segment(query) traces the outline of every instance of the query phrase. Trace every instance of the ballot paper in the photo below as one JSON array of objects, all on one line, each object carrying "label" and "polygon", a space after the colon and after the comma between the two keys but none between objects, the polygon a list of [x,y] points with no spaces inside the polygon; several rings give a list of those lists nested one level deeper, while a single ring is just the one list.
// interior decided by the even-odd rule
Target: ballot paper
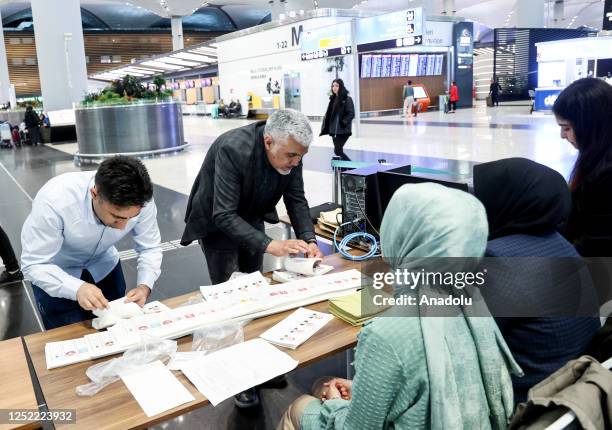
[{"label": "ballot paper", "polygon": [[[284,270],[277,270],[272,272],[272,279],[277,282],[286,283],[295,281],[300,280],[311,277],[309,276]],[[326,265],[322,265],[317,268],[317,275],[322,275],[334,270],[333,266]]]},{"label": "ballot paper", "polygon": [[220,302],[226,299],[230,299],[239,295],[245,296],[255,294],[269,285],[261,272],[255,272],[218,284],[210,286],[201,286],[200,290],[206,301],[213,301]]},{"label": "ballot paper", "polygon": [[143,311],[137,303],[131,302],[125,303],[125,296],[108,303],[108,309],[96,309],[92,312],[99,318],[92,319],[92,327],[99,330],[109,327],[115,324],[120,320],[129,318],[143,314]]},{"label": "ballot paper", "polygon": [[259,272],[233,280],[238,281],[245,279],[240,285],[224,283],[201,288],[202,294],[207,303],[223,305],[231,307],[234,312],[239,312],[239,307],[247,307],[260,311],[279,307],[289,303],[298,303],[313,297],[332,294],[338,292],[358,289],[361,285],[361,273],[353,268],[352,270],[314,277],[310,277],[289,283],[270,285],[252,275],[258,275],[263,278]]},{"label": "ballot paper", "polygon": [[[192,333],[198,329],[228,321],[242,321],[261,317],[352,293],[362,286],[362,274],[353,268],[352,270],[311,277],[288,283],[270,285],[259,272],[235,279],[229,282],[201,288],[203,302],[168,310],[121,319],[107,330],[119,344],[125,345],[119,353],[140,342],[143,335],[147,335],[167,339],[175,339]],[[46,350],[55,352],[46,356],[48,368],[58,367],[95,358],[100,354],[112,355],[114,345],[106,345],[108,349],[98,346],[96,355],[92,357],[87,340],[80,338],[66,342],[81,342],[85,347],[86,353],[73,356],[77,353],[70,350],[70,355],[62,359],[63,355],[53,341],[46,346]],[[89,342],[100,342],[102,338],[95,338]]]},{"label": "ballot paper", "polygon": [[334,269],[333,266],[325,265],[320,264],[323,259],[317,258],[286,257],[283,261],[283,264],[286,271],[308,276],[318,276],[329,272]]},{"label": "ballot paper", "polygon": [[262,339],[254,339],[212,353],[183,367],[182,371],[201,393],[215,406],[234,395],[281,375],[289,372],[297,367],[298,361],[294,360],[288,355]]},{"label": "ballot paper", "polygon": [[162,303],[158,301],[152,301],[154,302],[147,303],[143,306],[142,310],[144,314],[149,314],[165,312],[170,310],[170,308]]},{"label": "ballot paper", "polygon": [[117,341],[110,331],[105,331],[83,336],[88,344],[92,358],[102,357],[118,353],[124,351],[126,346]]},{"label": "ballot paper", "polygon": [[196,400],[193,396],[167,368],[163,364],[160,360],[153,362],[125,372],[120,373],[120,377],[139,404],[147,416],[151,417],[181,405]]},{"label": "ballot paper", "polygon": [[292,349],[295,349],[311,337],[325,325],[333,319],[333,315],[325,313],[314,311],[304,308],[299,308],[289,316],[259,336],[263,339],[276,345]]},{"label": "ballot paper", "polygon": [[45,345],[45,356],[48,370],[67,365],[84,361],[91,359],[92,355],[88,342],[83,338],[54,342],[50,342]]},{"label": "ballot paper", "polygon": [[176,352],[175,354],[167,365],[168,369],[177,371],[182,370],[183,367],[193,361],[204,357],[207,353],[207,351],[190,351],[186,352]]}]

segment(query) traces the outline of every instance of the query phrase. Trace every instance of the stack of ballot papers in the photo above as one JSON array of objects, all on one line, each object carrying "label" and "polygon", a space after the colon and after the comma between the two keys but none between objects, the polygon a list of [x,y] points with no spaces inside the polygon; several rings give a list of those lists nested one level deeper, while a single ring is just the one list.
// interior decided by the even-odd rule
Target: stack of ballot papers
[{"label": "stack of ballot papers", "polygon": [[310,310],[303,308],[299,308],[289,316],[259,336],[263,339],[273,344],[291,349],[295,349],[311,337],[332,319],[333,315]]},{"label": "stack of ballot papers", "polygon": [[181,370],[185,375],[206,398],[215,406],[224,400],[250,388],[261,384],[280,375],[286,374],[297,367],[299,362],[262,339],[254,339],[212,353],[200,359],[194,360],[183,366]]},{"label": "stack of ballot papers", "polygon": [[45,349],[48,369],[119,353],[137,345],[143,335],[169,339],[174,339],[191,334],[201,328],[230,321],[242,321],[261,317],[353,293],[360,288],[362,275],[359,271],[353,269],[347,271],[312,277],[288,283],[270,285],[259,271],[217,285],[201,287],[201,291],[204,301],[196,304],[141,315],[126,319],[121,319],[106,331],[67,341],[46,343]]},{"label": "stack of ballot papers", "polygon": [[329,212],[321,212],[317,222],[318,227],[327,232],[333,234],[341,222],[342,224],[342,211],[341,207]]},{"label": "stack of ballot papers", "polygon": [[[342,297],[334,298],[329,300],[329,310],[333,315],[354,326],[361,325],[389,307],[390,306],[378,306],[374,304],[371,297],[366,292],[367,288]],[[390,295],[381,290],[376,292],[384,297],[390,297]]]},{"label": "stack of ballot papers", "polygon": [[284,283],[295,281],[309,277],[324,275],[334,270],[334,266],[320,264],[323,259],[317,258],[286,257],[283,261],[284,269],[286,270],[278,270],[273,272],[273,280]]}]

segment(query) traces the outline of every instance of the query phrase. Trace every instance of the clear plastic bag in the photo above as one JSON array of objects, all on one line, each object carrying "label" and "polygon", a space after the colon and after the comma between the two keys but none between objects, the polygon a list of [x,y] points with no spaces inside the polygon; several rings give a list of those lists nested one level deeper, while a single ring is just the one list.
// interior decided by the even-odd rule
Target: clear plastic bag
[{"label": "clear plastic bag", "polygon": [[134,347],[129,349],[120,357],[91,366],[87,369],[86,374],[92,382],[88,384],[81,385],[76,387],[76,394],[80,396],[93,396],[108,385],[120,379],[120,373],[130,370],[157,360],[164,360],[172,358],[177,350],[177,341],[156,338],[149,336],[143,336],[141,343]]},{"label": "clear plastic bag", "polygon": [[243,322],[228,322],[218,325],[214,325],[195,331],[193,334],[192,351],[200,351],[206,354],[243,342],[244,338]]}]

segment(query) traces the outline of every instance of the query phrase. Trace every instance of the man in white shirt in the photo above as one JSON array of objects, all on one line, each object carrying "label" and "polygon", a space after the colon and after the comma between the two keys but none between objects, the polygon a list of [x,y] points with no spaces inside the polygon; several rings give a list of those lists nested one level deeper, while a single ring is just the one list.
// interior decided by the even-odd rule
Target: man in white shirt
[{"label": "man in white shirt", "polygon": [[159,230],[156,218],[157,210],[152,197],[152,186],[146,167],[138,159],[118,156],[104,161],[96,172],[79,172],[62,174],[48,181],[40,190],[34,200],[31,213],[25,221],[22,232],[22,270],[26,279],[30,281],[45,328],[50,329],[92,318],[92,310],[105,308],[109,301],[125,296],[126,285],[115,244],[128,234],[132,235],[138,255],[137,286],[128,292],[127,299],[143,306],[160,274],[162,255]]}]

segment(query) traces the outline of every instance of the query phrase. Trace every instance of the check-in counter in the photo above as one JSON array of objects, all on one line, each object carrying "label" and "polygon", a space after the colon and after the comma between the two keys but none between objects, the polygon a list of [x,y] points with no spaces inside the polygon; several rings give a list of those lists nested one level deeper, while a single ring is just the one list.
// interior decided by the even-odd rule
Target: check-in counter
[{"label": "check-in counter", "polygon": [[76,164],[99,161],[118,154],[141,157],[145,157],[180,151],[188,145],[184,140],[181,103],[171,102],[162,102],[111,106],[80,107],[75,109],[75,115],[78,149],[75,159]]},{"label": "check-in counter", "polygon": [[558,96],[564,88],[560,87],[545,87],[541,88],[536,88],[535,90],[534,111],[551,111],[552,107]]}]

